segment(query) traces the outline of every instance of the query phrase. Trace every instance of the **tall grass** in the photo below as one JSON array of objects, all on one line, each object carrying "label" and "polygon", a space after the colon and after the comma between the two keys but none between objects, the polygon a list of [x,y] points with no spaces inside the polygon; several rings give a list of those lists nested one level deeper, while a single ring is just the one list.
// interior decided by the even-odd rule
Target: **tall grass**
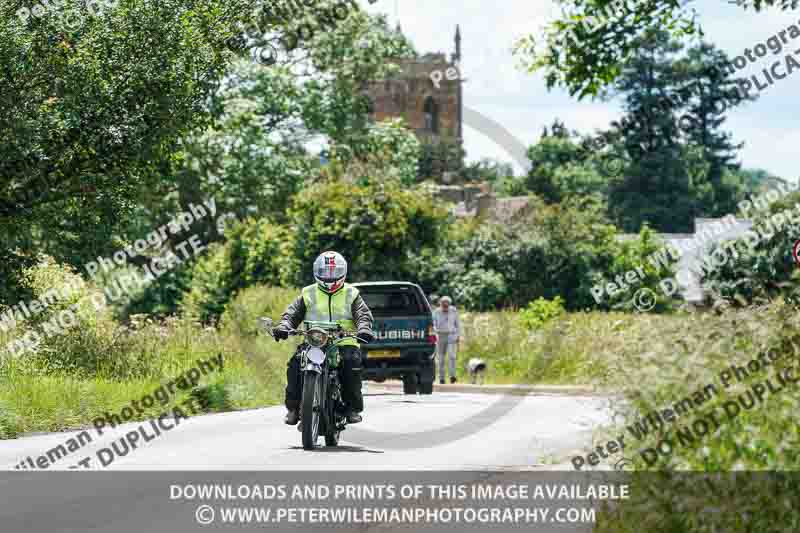
[{"label": "tall grass", "polygon": [[516,311],[504,311],[492,313],[461,313],[464,340],[458,358],[460,372],[465,372],[466,362],[473,357],[485,359],[488,367],[487,376],[490,382],[503,383],[594,384],[604,387],[603,377],[611,371],[607,359],[600,356],[600,351],[617,351],[627,344],[629,336],[637,336],[646,331],[651,332],[683,320],[674,316],[621,313],[586,312],[568,313],[551,320],[541,327],[533,330],[527,328]]},{"label": "tall grass", "polygon": [[[208,411],[269,405],[282,402],[286,362],[293,349],[292,342],[278,345],[256,330],[255,317],[263,314],[277,316],[298,291],[260,287],[244,290],[228,306],[219,328],[203,327],[190,320],[173,317],[158,322],[141,315],[133,316],[128,324],[120,324],[114,320],[110,309],[97,310],[89,303],[93,288],[85,287],[70,301],[60,301],[40,315],[9,332],[0,332],[0,346],[22,336],[54,313],[78,301],[83,302],[77,311],[78,323],[62,334],[48,337],[34,349],[15,357],[6,356],[0,359],[0,438],[12,438],[21,433],[36,431],[57,431],[86,425],[105,412],[118,412],[122,407],[151,393],[164,383],[197,366],[199,360],[207,360],[221,353],[224,359],[224,371],[207,374],[192,391],[178,391],[168,406],[155,405],[141,414],[140,418],[157,415],[166,408],[181,403],[191,395],[200,400]],[[70,275],[48,265],[32,273],[42,291]]]},{"label": "tall grass", "polygon": [[[632,467],[642,473],[631,478],[632,499],[604,514],[596,531],[617,533],[697,531],[701,532],[800,531],[800,515],[796,512],[800,487],[798,475],[778,476],[774,472],[800,470],[800,418],[797,408],[800,389],[796,384],[782,387],[776,375],[791,366],[795,380],[800,376],[800,318],[794,308],[779,300],[766,306],[689,316],[669,327],[628,336],[628,343],[619,351],[600,350],[612,370],[602,383],[622,392],[628,401],[615,406],[620,422],[610,434],[624,434],[630,439],[625,456],[634,461]],[[653,410],[662,410],[710,384],[716,384],[718,393],[685,415],[656,429],[640,440],[633,437],[626,427]],[[739,379],[734,373],[726,387],[721,376],[732,365],[747,368],[748,362],[763,354],[775,357],[774,363]],[[740,398],[759,383],[768,390],[750,408],[743,408]],[[658,460],[647,460],[639,451],[656,447],[664,440]],[[719,423],[707,422],[710,430],[704,434],[693,423],[700,418],[707,421],[713,412]],[[723,404],[737,401],[742,410],[735,416],[726,415]],[[703,477],[682,473],[687,471],[740,473]],[[764,384],[769,378],[775,388],[771,390]],[[752,472],[772,472],[758,475]]]}]

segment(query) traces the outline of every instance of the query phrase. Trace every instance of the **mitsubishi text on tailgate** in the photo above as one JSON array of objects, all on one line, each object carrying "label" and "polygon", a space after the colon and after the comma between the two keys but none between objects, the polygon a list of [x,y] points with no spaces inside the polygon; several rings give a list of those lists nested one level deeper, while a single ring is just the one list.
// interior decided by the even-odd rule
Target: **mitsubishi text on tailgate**
[{"label": "mitsubishi text on tailgate", "polygon": [[431,394],[433,388],[435,339],[433,335],[432,312],[425,294],[418,285],[407,282],[364,282],[354,284],[372,312],[374,319],[375,340],[369,344],[362,347],[365,357],[362,374],[364,378],[380,382],[390,378],[402,378],[405,394]]}]

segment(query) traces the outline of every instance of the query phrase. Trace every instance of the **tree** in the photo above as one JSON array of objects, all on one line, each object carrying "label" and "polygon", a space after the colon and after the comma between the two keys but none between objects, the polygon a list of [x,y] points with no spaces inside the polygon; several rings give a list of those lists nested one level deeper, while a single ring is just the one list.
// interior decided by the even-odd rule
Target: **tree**
[{"label": "tree", "polygon": [[[0,92],[0,248],[11,251],[3,268],[13,272],[40,250],[77,267],[109,249],[115,222],[129,213],[139,193],[154,183],[167,167],[178,137],[209,118],[202,111],[206,98],[231,57],[224,42],[234,31],[246,2],[237,0],[223,4],[207,0],[188,3],[172,0],[154,3],[141,0],[132,0],[93,16],[78,1],[66,0],[58,10],[48,10],[24,20],[16,16],[0,17],[0,65],[5,73]],[[5,15],[19,9],[19,2],[3,0],[0,8]]]},{"label": "tree", "polygon": [[285,244],[285,260],[281,268],[281,281],[284,286],[302,286],[313,282],[310,266],[318,254],[326,250],[335,250],[343,254],[349,263],[348,278],[352,281],[368,281],[392,279],[416,279],[416,273],[409,258],[438,245],[447,219],[447,213],[438,207],[429,193],[402,185],[398,180],[385,179],[379,174],[374,174],[366,184],[355,184],[336,175],[312,185],[296,195],[289,211],[289,237]]},{"label": "tree", "polygon": [[[590,289],[609,274],[622,274],[637,265],[645,263],[645,257],[655,249],[646,231],[641,242],[634,245],[617,242],[617,230],[605,216],[603,204],[592,197],[573,196],[563,202],[549,205],[536,197],[531,197],[532,207],[529,214],[512,224],[484,221],[465,234],[460,234],[446,241],[441,249],[434,252],[421,252],[414,259],[416,277],[427,293],[456,294],[468,308],[483,310],[512,306],[521,307],[538,298],[553,299],[560,296],[568,309],[575,310],[596,306]],[[647,287],[654,287],[660,279],[655,272],[648,272]],[[605,307],[619,302],[611,301]]]},{"label": "tree", "polygon": [[[136,239],[191,204],[214,197],[221,211],[239,220],[251,217],[279,224],[287,222],[286,208],[292,196],[307,184],[316,181],[323,171],[317,157],[307,153],[306,144],[321,138],[333,145],[337,160],[374,157],[385,152],[391,155],[384,168],[411,182],[416,171],[418,143],[412,134],[396,125],[372,125],[366,119],[366,108],[358,90],[361,82],[382,76],[388,68],[386,58],[412,53],[402,36],[386,31],[385,19],[353,11],[334,32],[326,32],[297,44],[292,58],[282,55],[268,65],[242,58],[229,64],[223,81],[207,101],[207,111],[214,121],[190,132],[182,138],[171,169],[158,184],[142,194],[135,213],[119,231],[121,240]],[[200,271],[187,264],[160,278],[128,306],[126,312],[173,313],[194,283],[193,274]],[[229,237],[220,232],[216,219],[207,218],[193,223],[191,231],[208,243],[221,242]],[[197,279],[202,286],[214,284],[207,279]],[[228,284],[232,288],[224,294],[241,288]]]},{"label": "tree", "polygon": [[[673,38],[679,40],[695,34],[702,36],[702,29],[696,19],[696,12],[681,0],[559,0],[562,16],[549,24],[542,39],[530,35],[518,40],[514,52],[524,60],[531,71],[543,70],[548,87],[561,86],[580,98],[599,95],[603,89],[616,80],[622,71],[622,66],[640,46],[642,37],[655,30],[667,30]],[[759,11],[771,6],[778,6],[783,10],[796,9],[799,2],[795,0],[744,0],[739,4],[744,8]]]},{"label": "tree", "polygon": [[728,98],[733,82],[727,72],[707,68],[713,63],[726,60],[724,54],[708,44],[700,44],[683,55],[683,46],[662,30],[646,36],[613,85],[614,94],[623,96],[626,115],[613,125],[611,136],[619,140],[625,151],[626,164],[621,176],[610,188],[609,207],[612,218],[626,231],[637,232],[645,221],[659,231],[674,232],[693,232],[693,219],[698,216],[718,216],[731,212],[742,195],[741,185],[736,177],[735,151],[742,146],[731,143],[729,133],[721,131],[728,105],[732,103]]},{"label": "tree", "polygon": [[568,137],[547,136],[541,138],[539,142],[528,149],[528,157],[531,162],[531,168],[528,174],[526,184],[529,191],[541,196],[547,203],[555,203],[561,201],[565,195],[573,191],[567,190],[556,176],[558,172],[568,167],[572,169],[582,164],[586,159],[586,154],[578,144]]},{"label": "tree", "polygon": [[464,177],[464,161],[465,152],[459,142],[448,139],[441,139],[435,142],[427,141],[423,142],[421,155],[419,160],[418,175],[418,181],[423,181],[432,178],[438,181],[442,181],[444,172],[451,172]]},{"label": "tree", "polygon": [[648,222],[659,231],[676,231],[691,232],[694,211],[690,193],[690,187],[681,149],[677,115],[680,111],[680,102],[669,97],[680,85],[681,80],[676,65],[676,56],[681,46],[670,39],[667,32],[657,31],[642,39],[640,45],[614,84],[615,93],[623,96],[626,115],[621,121],[613,123],[613,133],[620,139],[628,154],[630,161],[619,180],[612,185],[609,196],[609,208],[613,218],[624,231],[637,232],[644,221]]},{"label": "tree", "polygon": [[351,181],[362,184],[367,184],[378,176],[384,179],[398,181],[408,187],[416,182],[421,149],[420,143],[414,134],[405,125],[403,119],[392,119],[369,125],[361,138],[351,138],[349,145],[344,143],[334,144],[330,152],[332,165],[340,165],[342,174],[347,176]]},{"label": "tree", "polygon": [[[268,69],[242,64],[231,70],[236,55],[247,55],[249,39],[264,2],[248,0],[184,2],[131,0],[92,17],[78,1],[66,0],[63,10],[52,10],[23,22],[19,17],[2,18],[0,26],[8,37],[0,45],[0,59],[10,82],[0,85],[0,240],[7,278],[20,279],[15,273],[40,250],[74,266],[112,252],[161,223],[189,204],[214,195],[226,196],[226,210],[239,215],[268,212],[279,219],[287,197],[311,171],[304,144],[313,135],[324,135],[344,143],[366,136],[365,101],[358,90],[363,82],[384,75],[386,58],[412,52],[403,37],[386,31],[385,19],[371,17],[355,8],[331,31],[319,31],[280,54]],[[295,35],[297,20],[268,20],[263,27],[269,38],[287,42],[287,35]],[[213,224],[192,228],[214,240],[220,237]],[[300,19],[316,14],[317,6],[304,6]],[[18,8],[13,1],[1,0],[4,13]],[[335,2],[323,0],[326,8]]]},{"label": "tree", "polygon": [[734,211],[743,194],[741,183],[734,176],[740,165],[736,161],[736,152],[743,147],[744,143],[733,144],[731,133],[720,130],[727,119],[725,115],[730,101],[729,96],[735,89],[735,82],[725,70],[712,68],[716,65],[728,62],[725,54],[706,42],[689,49],[686,57],[679,63],[678,68],[684,67],[685,82],[694,84],[697,89],[689,102],[681,120],[683,125],[682,129],[688,143],[701,149],[703,159],[709,164],[705,179],[709,186],[709,197],[702,202],[700,208],[705,216],[723,216]]},{"label": "tree", "polygon": [[785,187],[789,185],[786,180],[778,176],[773,175],[769,172],[763,169],[743,169],[738,170],[737,174],[741,177],[745,189],[749,194],[762,193],[779,186]]},{"label": "tree", "polygon": [[[339,157],[366,157],[366,153],[387,149],[407,157],[408,148],[399,141],[405,137],[399,132],[392,138],[392,129],[376,128],[368,123],[365,101],[358,88],[366,81],[381,77],[391,70],[387,58],[414,53],[404,38],[387,30],[385,18],[368,16],[362,12],[353,12],[331,32],[320,33],[310,40],[298,42],[290,57],[280,56],[267,67],[249,59],[230,63],[223,81],[207,104],[207,111],[213,119],[212,123],[188,133],[182,141],[173,170],[144,200],[142,214],[151,223],[154,218],[167,217],[189,203],[212,197],[219,198],[225,209],[240,219],[247,217],[266,217],[283,224],[288,199],[320,173],[316,158],[307,153],[306,144],[321,138],[336,146]],[[193,228],[214,241],[222,238],[212,223]],[[416,158],[408,166],[415,170]]]},{"label": "tree", "polygon": [[526,186],[529,191],[538,195],[548,203],[557,203],[572,195],[587,195],[596,194],[603,197],[607,194],[609,179],[607,154],[602,150],[591,149],[598,144],[591,138],[580,138],[577,132],[569,130],[556,118],[549,131],[545,128],[539,142],[528,149],[528,157],[531,162],[531,168],[526,179]]},{"label": "tree", "polygon": [[224,243],[215,243],[208,252],[193,268],[191,286],[181,296],[180,303],[184,312],[204,323],[215,321],[221,315],[229,301],[242,289],[261,284],[271,286],[279,286],[279,268],[283,258],[279,247],[286,237],[286,229],[271,223],[265,219],[248,219],[233,226],[228,237]]},{"label": "tree", "polygon": [[487,182],[494,185],[500,183],[504,178],[513,177],[515,172],[511,163],[499,161],[489,158],[482,158],[482,159],[466,165],[462,173],[462,175],[467,182]]}]

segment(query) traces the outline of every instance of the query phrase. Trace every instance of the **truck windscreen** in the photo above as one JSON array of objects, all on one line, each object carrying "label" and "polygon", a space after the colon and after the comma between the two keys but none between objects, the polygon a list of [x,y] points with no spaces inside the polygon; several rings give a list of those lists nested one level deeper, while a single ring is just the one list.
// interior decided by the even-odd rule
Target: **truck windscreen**
[{"label": "truck windscreen", "polygon": [[367,290],[360,290],[361,295],[375,317],[388,316],[415,316],[425,314],[425,312],[413,290],[401,287],[393,288],[379,289],[371,288]]}]

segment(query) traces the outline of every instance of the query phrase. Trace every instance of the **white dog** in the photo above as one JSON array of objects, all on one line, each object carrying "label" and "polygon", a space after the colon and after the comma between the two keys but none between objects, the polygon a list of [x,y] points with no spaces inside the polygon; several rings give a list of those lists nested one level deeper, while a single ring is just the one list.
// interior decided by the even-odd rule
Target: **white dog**
[{"label": "white dog", "polygon": [[487,367],[485,361],[479,358],[471,358],[467,364],[467,370],[471,377],[471,383],[475,385],[478,380],[481,386],[483,383]]}]

